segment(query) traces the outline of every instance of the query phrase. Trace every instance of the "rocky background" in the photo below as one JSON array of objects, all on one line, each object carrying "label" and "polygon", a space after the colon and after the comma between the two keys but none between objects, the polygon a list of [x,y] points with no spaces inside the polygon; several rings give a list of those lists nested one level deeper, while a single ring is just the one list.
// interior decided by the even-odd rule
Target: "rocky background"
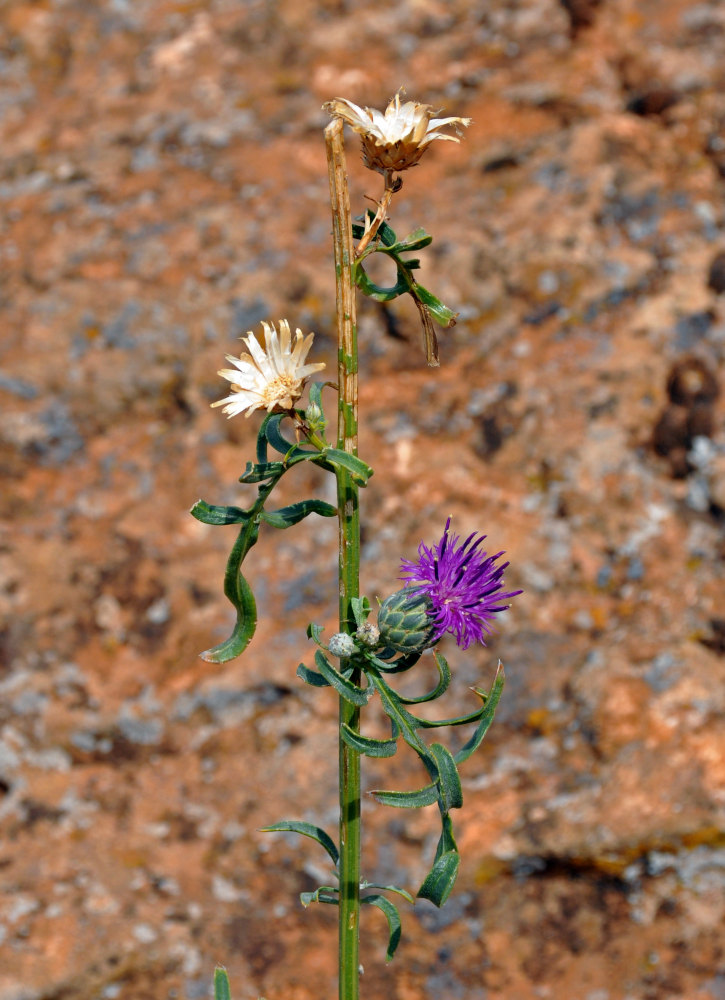
[{"label": "rocky background", "polygon": [[[475,120],[462,144],[436,143],[393,201],[391,224],[402,235],[421,224],[436,236],[420,279],[461,314],[456,328],[441,335],[441,369],[425,367],[413,303],[361,304],[363,455],[377,471],[364,497],[364,588],[372,598],[395,589],[399,557],[438,537],[449,513],[459,531],[483,530],[511,559],[508,584],[525,588],[487,650],[446,649],[456,677],[445,712],[471,710],[470,684],[490,682],[499,656],[509,678],[499,714],[482,750],[463,767],[465,805],[457,820],[463,872],[447,907],[404,909],[404,940],[392,966],[384,966],[385,925],[377,911],[363,914],[364,995],[407,1000],[715,1000],[725,998],[725,726],[725,404],[721,390],[725,337],[725,6],[716,0],[372,0],[5,0],[0,6],[0,467],[2,471],[0,560],[0,1000],[202,1000],[217,962],[228,965],[236,999],[334,997],[335,913],[323,905],[303,912],[297,894],[330,877],[318,845],[257,830],[278,818],[305,818],[335,829],[335,704],[331,693],[303,687],[294,668],[312,653],[303,632],[308,620],[334,625],[335,524],[319,519],[262,537],[249,566],[261,613],[258,633],[244,658],[216,668],[196,655],[228,634],[234,616],[220,589],[234,529],[203,527],[187,514],[196,498],[241,504],[249,494],[237,484],[259,424],[209,409],[227,385],[215,374],[239,336],[280,315],[317,334],[314,359],[334,363],[334,296],[322,102],[335,96],[382,107],[396,90]],[[437,816],[366,805],[365,875],[417,887],[435,848]],[[391,762],[365,764],[366,787],[417,787],[418,762],[403,751]],[[364,170],[352,135],[347,148],[356,212],[380,194],[380,178]],[[283,502],[331,492],[324,472],[287,476]]]}]

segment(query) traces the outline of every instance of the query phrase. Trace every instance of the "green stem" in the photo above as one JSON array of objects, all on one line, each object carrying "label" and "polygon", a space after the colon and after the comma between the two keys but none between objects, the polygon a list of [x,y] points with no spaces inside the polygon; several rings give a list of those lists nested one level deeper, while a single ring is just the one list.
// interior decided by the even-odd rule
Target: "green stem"
[{"label": "green stem", "polygon": [[[357,455],[357,371],[358,365],[354,283],[352,271],[353,259],[352,224],[343,140],[343,123],[336,120],[325,129],[333,222],[338,340],[338,371],[339,395],[337,447],[353,455]],[[339,970],[339,1000],[359,1000],[360,846],[360,755],[339,738],[340,827]],[[337,493],[339,516],[339,608],[340,631],[350,633],[355,628],[351,600],[359,595],[360,534],[358,488],[345,470],[337,473]],[[359,709],[340,698],[340,725],[344,724],[359,733]],[[359,670],[349,678],[356,684],[360,683]]]}]

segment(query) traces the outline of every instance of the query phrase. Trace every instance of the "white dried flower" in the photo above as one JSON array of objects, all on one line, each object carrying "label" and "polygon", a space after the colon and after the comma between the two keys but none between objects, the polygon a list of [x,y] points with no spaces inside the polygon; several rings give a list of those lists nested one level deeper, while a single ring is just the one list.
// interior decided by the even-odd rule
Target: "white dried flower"
[{"label": "white dried flower", "polygon": [[[399,91],[389,104],[384,113],[372,108],[361,108],[347,99],[337,98],[322,105],[332,116],[340,118],[361,135],[365,166],[383,173],[404,170],[417,164],[429,144],[436,139],[458,142],[462,127],[470,125],[472,119],[456,117],[436,118],[432,116],[441,113],[429,105],[410,101],[401,104]],[[458,136],[446,134],[438,130],[453,125]]]},{"label": "white dried flower", "polygon": [[249,349],[249,354],[244,353],[238,358],[226,354],[227,359],[236,368],[220,370],[218,374],[232,383],[232,393],[223,399],[212,403],[213,407],[225,405],[223,411],[230,417],[245,411],[248,418],[254,410],[266,408],[269,413],[274,409],[289,410],[300,396],[306,380],[313,374],[325,368],[325,363],[303,364],[314,339],[313,332],[304,337],[301,330],[297,328],[295,339],[292,344],[289,323],[282,318],[278,337],[274,324],[263,322],[265,350],[260,345],[250,330],[246,338],[242,338]]}]

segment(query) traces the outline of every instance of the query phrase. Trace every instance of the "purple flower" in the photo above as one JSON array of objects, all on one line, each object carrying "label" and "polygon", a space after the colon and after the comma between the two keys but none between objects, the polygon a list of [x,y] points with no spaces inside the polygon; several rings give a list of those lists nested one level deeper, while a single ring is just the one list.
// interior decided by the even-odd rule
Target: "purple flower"
[{"label": "purple flower", "polygon": [[502,593],[504,572],[510,563],[496,564],[503,551],[491,556],[479,548],[485,537],[473,533],[459,546],[459,535],[449,533],[452,518],[448,518],[443,535],[439,543],[430,548],[420,543],[417,562],[403,559],[401,577],[427,595],[438,639],[447,631],[453,634],[459,647],[466,649],[474,642],[485,644],[485,636],[491,633],[490,621],[496,613],[506,610],[509,605],[504,602],[521,593],[521,590]]}]

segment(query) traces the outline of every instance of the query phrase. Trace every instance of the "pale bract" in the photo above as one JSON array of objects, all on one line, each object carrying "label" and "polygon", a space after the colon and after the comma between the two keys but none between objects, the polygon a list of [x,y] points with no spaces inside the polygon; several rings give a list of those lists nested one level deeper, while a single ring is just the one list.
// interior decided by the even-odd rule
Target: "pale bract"
[{"label": "pale bract", "polygon": [[[472,119],[457,117],[435,118],[440,112],[429,105],[411,101],[401,103],[398,92],[384,112],[371,108],[362,108],[345,98],[336,98],[322,106],[334,117],[340,118],[361,135],[363,156],[365,165],[384,174],[393,171],[401,171],[417,164],[429,144],[437,139],[459,142],[462,128],[469,126]],[[452,125],[458,135],[452,135],[440,130]]]},{"label": "pale bract", "polygon": [[325,368],[325,363],[304,364],[314,338],[313,332],[304,337],[302,331],[297,328],[293,342],[288,321],[283,319],[279,322],[279,335],[273,323],[262,322],[266,347],[264,349],[250,330],[246,338],[242,338],[249,350],[238,358],[226,354],[226,358],[235,368],[220,370],[218,374],[232,383],[230,396],[210,404],[214,407],[223,405],[223,412],[230,417],[246,411],[246,417],[258,409],[290,411],[301,395],[306,381],[313,374]]}]

